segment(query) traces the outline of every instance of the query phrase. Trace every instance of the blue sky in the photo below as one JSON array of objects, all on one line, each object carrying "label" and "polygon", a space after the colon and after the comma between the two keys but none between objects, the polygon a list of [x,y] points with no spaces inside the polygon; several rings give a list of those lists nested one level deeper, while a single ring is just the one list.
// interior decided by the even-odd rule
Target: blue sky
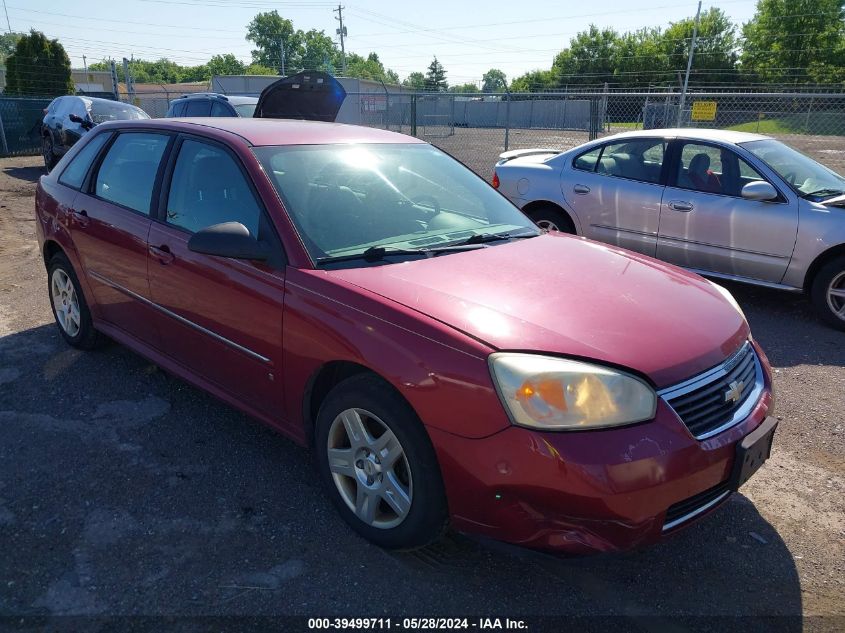
[{"label": "blue sky", "polygon": [[[451,84],[477,81],[489,67],[501,68],[511,79],[530,69],[548,68],[554,55],[568,44],[569,38],[592,23],[625,31],[647,26],[661,26],[696,13],[696,0],[605,0],[600,3],[542,0],[468,2],[437,0],[410,2],[375,0],[356,0],[345,4],[344,19],[348,31],[347,50],[365,55],[375,50],[386,66],[397,71],[402,79],[414,70],[424,71],[434,55],[444,64]],[[81,2],[59,2],[55,0],[5,0],[12,29],[21,32],[33,27],[61,40],[76,67],[82,67],[82,54],[91,62],[110,57],[167,58],[190,65],[204,63],[212,54],[231,52],[244,61],[250,61],[251,43],[244,39],[247,24],[257,12],[275,9],[304,31],[314,27],[332,35],[337,25],[330,2],[242,0],[85,0]],[[745,22],[754,14],[755,0],[728,0],[703,3],[703,11],[712,6],[722,7],[735,22]]]}]

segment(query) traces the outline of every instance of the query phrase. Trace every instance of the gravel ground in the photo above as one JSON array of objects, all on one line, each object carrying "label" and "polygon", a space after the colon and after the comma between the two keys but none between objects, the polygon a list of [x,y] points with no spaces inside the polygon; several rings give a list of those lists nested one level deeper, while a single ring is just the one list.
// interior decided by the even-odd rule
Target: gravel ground
[{"label": "gravel ground", "polygon": [[713,515],[659,545],[622,555],[564,559],[452,535],[437,545],[417,553],[389,554],[363,541],[347,529],[320,490],[309,453],[115,344],[93,354],[73,351],[59,337],[48,307],[45,273],[34,238],[33,191],[41,170],[38,157],[0,159],[0,617],[46,615],[362,615],[619,616],[617,628],[686,631],[704,623],[684,616],[753,616],[742,620],[724,620],[717,629],[843,630],[845,623],[845,335],[822,326],[801,296],[730,285],[774,366],[779,428],[771,460],[742,490]]}]

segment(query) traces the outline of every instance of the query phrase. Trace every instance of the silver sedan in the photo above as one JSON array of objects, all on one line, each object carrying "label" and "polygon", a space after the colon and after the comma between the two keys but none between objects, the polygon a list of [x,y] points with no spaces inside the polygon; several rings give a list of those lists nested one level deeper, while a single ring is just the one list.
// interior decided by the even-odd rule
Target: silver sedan
[{"label": "silver sedan", "polygon": [[545,149],[516,150],[502,154],[495,168],[494,185],[542,228],[574,233],[661,259],[705,275],[808,294],[821,317],[834,327],[845,330],[845,178],[773,138],[740,132],[692,129],[666,129],[623,133],[593,141],[564,152]]}]

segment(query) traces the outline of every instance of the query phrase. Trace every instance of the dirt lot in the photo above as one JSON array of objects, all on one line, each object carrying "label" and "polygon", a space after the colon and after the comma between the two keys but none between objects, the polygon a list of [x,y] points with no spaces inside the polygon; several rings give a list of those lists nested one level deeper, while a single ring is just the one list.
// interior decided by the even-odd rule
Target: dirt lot
[{"label": "dirt lot", "polygon": [[320,491],[310,454],[115,344],[95,353],[80,353],[65,346],[53,325],[46,294],[46,277],[34,238],[33,191],[41,170],[38,157],[0,160],[0,616],[75,614],[105,616],[136,614],[209,615],[475,615],[504,616],[613,615],[618,629],[688,631],[712,625],[699,616],[729,616],[709,630],[844,630],[845,620],[845,336],[820,324],[800,296],[731,285],[776,370],[777,415],[781,421],[771,460],[745,488],[712,516],[657,546],[624,555],[563,559],[451,535],[435,547],[414,554],[389,554],[362,541],[347,529]]}]

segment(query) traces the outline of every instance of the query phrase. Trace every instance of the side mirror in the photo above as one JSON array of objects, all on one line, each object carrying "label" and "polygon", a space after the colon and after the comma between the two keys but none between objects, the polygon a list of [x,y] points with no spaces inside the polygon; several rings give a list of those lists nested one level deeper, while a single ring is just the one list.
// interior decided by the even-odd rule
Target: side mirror
[{"label": "side mirror", "polygon": [[263,261],[269,259],[270,253],[268,246],[258,241],[250,235],[248,229],[242,224],[238,222],[227,222],[207,227],[193,234],[188,241],[188,249],[194,252],[223,257],[248,260]]},{"label": "side mirror", "polygon": [[777,199],[778,193],[776,189],[769,183],[765,181],[760,180],[748,183],[741,189],[741,196],[745,199],[757,201],[769,201]]},{"label": "side mirror", "polygon": [[94,127],[94,123],[89,120],[83,118],[76,114],[72,113],[69,116],[70,121],[81,125],[84,129],[89,130]]}]

